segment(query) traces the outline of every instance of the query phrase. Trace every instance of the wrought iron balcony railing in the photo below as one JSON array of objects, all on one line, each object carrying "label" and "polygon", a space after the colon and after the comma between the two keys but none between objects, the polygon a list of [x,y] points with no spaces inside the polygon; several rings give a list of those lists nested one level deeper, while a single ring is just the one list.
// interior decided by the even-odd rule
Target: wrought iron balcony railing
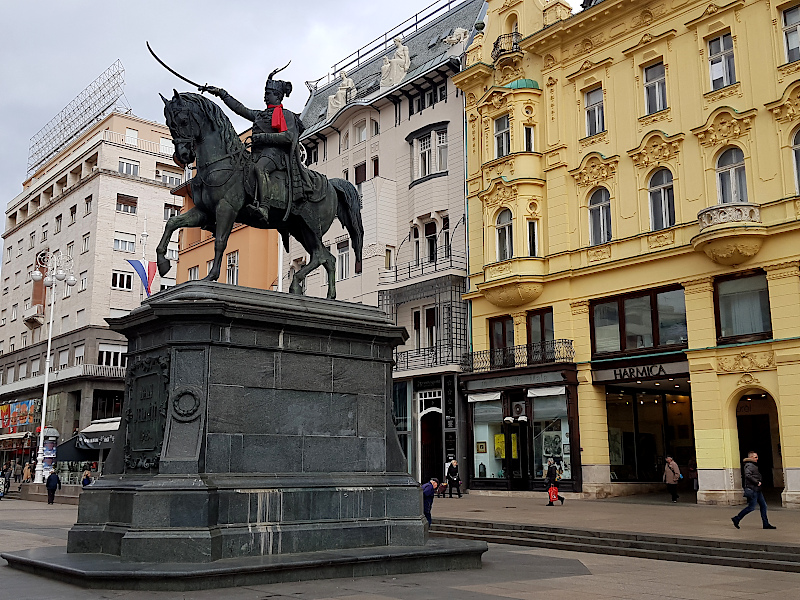
[{"label": "wrought iron balcony railing", "polygon": [[453,268],[467,270],[467,258],[465,253],[454,252],[446,246],[438,247],[435,256],[422,256],[419,260],[395,266],[380,273],[379,281],[384,284],[402,281],[444,270]]},{"label": "wrought iron balcony railing", "polygon": [[442,344],[431,347],[399,352],[395,352],[395,371],[403,371],[408,370],[434,367],[444,365],[458,365],[460,361],[458,357],[461,349],[455,348],[453,344]]},{"label": "wrought iron balcony railing", "polygon": [[519,51],[519,43],[522,37],[520,33],[516,32],[500,35],[496,40],[491,54],[493,61],[496,61],[502,54]]},{"label": "wrought iron balcony railing", "polygon": [[461,366],[463,372],[482,372],[503,369],[517,368],[534,365],[553,363],[568,363],[574,361],[574,354],[573,341],[568,339],[560,339],[547,341],[498,349],[494,349],[463,354]]}]

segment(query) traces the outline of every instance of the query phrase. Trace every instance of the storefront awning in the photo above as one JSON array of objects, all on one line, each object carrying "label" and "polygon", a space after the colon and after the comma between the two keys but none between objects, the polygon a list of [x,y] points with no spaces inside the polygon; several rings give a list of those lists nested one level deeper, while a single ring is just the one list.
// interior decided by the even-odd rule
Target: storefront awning
[{"label": "storefront awning", "polygon": [[18,432],[14,433],[0,434],[0,441],[4,440],[17,439],[22,439],[30,435],[30,432]]},{"label": "storefront awning", "polygon": [[492,392],[474,393],[468,395],[468,402],[472,403],[474,402],[495,401],[501,399],[501,391],[494,391]]},{"label": "storefront awning", "polygon": [[114,442],[115,435],[120,425],[120,416],[115,418],[103,419],[94,421],[87,427],[78,433],[77,439],[75,443],[76,447],[81,449],[96,450],[111,448]]},{"label": "storefront awning", "polygon": [[531,398],[534,397],[555,396],[564,395],[566,392],[566,386],[549,386],[551,387],[528,388],[527,393],[527,397]]},{"label": "storefront awning", "polygon": [[90,462],[98,460],[98,451],[82,449],[76,446],[78,437],[77,435],[56,447],[56,460],[59,462]]}]

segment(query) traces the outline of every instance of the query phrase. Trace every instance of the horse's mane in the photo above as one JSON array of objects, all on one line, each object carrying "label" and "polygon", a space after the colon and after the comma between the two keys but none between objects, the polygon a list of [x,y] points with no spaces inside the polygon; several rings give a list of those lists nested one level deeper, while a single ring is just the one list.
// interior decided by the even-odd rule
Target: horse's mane
[{"label": "horse's mane", "polygon": [[232,124],[227,116],[217,104],[204,96],[194,93],[180,93],[182,100],[198,107],[221,133],[227,152],[234,154],[238,154],[239,152],[246,151],[246,147],[237,134]]}]

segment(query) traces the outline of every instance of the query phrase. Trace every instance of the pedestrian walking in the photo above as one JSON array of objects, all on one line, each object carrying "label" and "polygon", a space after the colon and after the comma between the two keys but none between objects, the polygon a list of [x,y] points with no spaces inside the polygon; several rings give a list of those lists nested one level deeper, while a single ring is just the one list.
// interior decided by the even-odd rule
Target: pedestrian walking
[{"label": "pedestrian walking", "polygon": [[8,494],[10,488],[11,480],[13,476],[13,465],[9,462],[4,466],[3,473],[3,481],[4,493]]},{"label": "pedestrian walking", "polygon": [[31,467],[30,461],[24,465],[25,466],[23,470],[23,483],[30,483],[32,478]]},{"label": "pedestrian walking", "polygon": [[55,493],[57,489],[61,490],[61,482],[58,474],[53,470],[46,480],[46,486],[48,498],[48,504],[54,504]]},{"label": "pedestrian walking", "polygon": [[746,515],[755,510],[756,504],[759,505],[763,529],[775,529],[777,528],[769,523],[767,515],[767,506],[763,495],[762,484],[762,478],[757,465],[758,459],[758,454],[754,451],[750,451],[747,458],[743,459],[743,476],[744,496],[748,499],[748,504],[739,514],[732,518],[732,522],[737,529],[740,529],[740,522]]},{"label": "pedestrian walking", "polygon": [[19,483],[21,482],[22,474],[23,469],[21,463],[17,461],[15,461],[14,468],[14,481],[15,483]]},{"label": "pedestrian walking", "polygon": [[429,482],[422,485],[423,499],[423,511],[429,526],[430,527],[432,523],[431,511],[435,495],[435,491],[439,486],[439,480],[436,478],[431,478]]},{"label": "pedestrian walking", "polygon": [[548,496],[549,502],[546,506],[554,506],[554,501],[558,499],[563,506],[565,498],[558,493],[558,482],[560,479],[557,466],[555,464],[553,459],[549,457],[546,478],[546,484],[548,487]]},{"label": "pedestrian walking", "polygon": [[457,460],[453,459],[449,465],[446,473],[449,492],[449,497],[453,498],[453,488],[455,488],[460,499],[462,495],[460,488],[461,482],[459,474]]},{"label": "pedestrian walking", "polygon": [[673,503],[677,503],[679,496],[677,492],[678,483],[683,476],[681,475],[679,466],[673,459],[671,456],[667,456],[663,480],[666,485],[667,489],[671,495]]}]

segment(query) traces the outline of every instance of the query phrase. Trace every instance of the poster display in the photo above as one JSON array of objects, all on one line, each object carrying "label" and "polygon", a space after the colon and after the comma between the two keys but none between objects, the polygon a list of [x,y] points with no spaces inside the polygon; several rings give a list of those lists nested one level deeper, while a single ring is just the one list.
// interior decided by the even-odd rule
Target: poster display
[{"label": "poster display", "polygon": [[57,438],[53,437],[45,437],[43,451],[43,476],[45,479],[49,476],[53,469],[56,458]]},{"label": "poster display", "polygon": [[0,405],[0,428],[5,428],[23,426],[33,424],[35,419],[36,400],[26,400],[8,404]]}]

